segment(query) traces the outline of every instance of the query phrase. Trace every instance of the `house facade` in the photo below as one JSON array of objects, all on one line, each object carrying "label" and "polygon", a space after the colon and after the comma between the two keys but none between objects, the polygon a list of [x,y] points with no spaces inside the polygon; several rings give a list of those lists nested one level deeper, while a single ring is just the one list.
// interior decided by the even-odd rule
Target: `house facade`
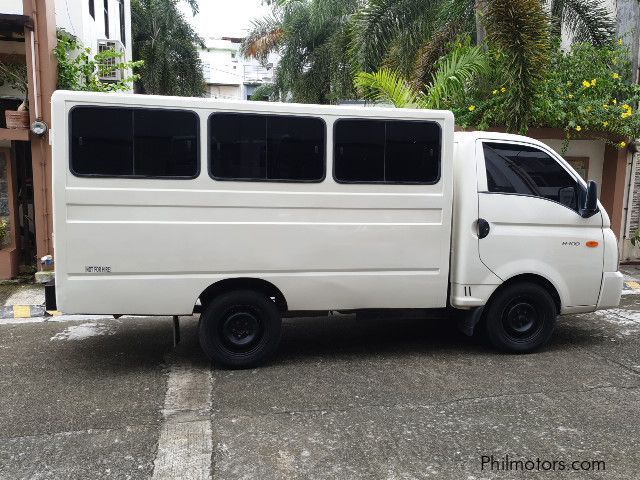
[{"label": "house facade", "polygon": [[202,63],[203,73],[207,87],[207,95],[213,98],[237,100],[248,100],[257,88],[264,84],[274,83],[274,70],[277,63],[277,56],[273,55],[263,64],[254,59],[244,58],[240,51],[242,37],[223,36],[219,38],[206,38],[205,47],[199,52]]},{"label": "house facade", "polygon": [[[23,88],[5,81],[0,87],[0,226],[4,225],[0,253],[0,279],[15,277],[23,267],[27,272],[44,255],[53,255],[51,199],[51,151],[48,132],[51,127],[50,97],[56,88],[57,78],[56,62],[52,52],[56,44],[56,30],[61,29],[75,36],[94,53],[106,48],[113,48],[123,52],[125,60],[131,60],[131,27],[130,0],[67,0],[63,2],[51,0],[3,0],[0,4],[0,63],[16,71],[26,71],[26,81]],[[24,128],[7,128],[5,111],[15,111],[26,97],[28,98],[28,114],[24,120]]]}]

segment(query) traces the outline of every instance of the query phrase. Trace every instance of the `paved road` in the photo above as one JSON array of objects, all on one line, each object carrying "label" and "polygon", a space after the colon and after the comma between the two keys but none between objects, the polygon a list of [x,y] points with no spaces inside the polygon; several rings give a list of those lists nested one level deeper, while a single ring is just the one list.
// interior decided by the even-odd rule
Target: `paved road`
[{"label": "paved road", "polygon": [[[183,320],[183,344],[174,351],[170,318],[64,319],[42,323],[0,324],[0,479],[188,478],[241,479],[369,479],[593,478],[636,479],[640,470],[640,417],[640,295],[625,295],[621,309],[562,318],[550,347],[539,353],[520,356],[498,354],[462,336],[441,321],[339,318],[287,320],[279,355],[270,365],[256,370],[230,371],[212,369],[200,352],[195,341],[196,319]],[[497,463],[507,455],[516,460],[559,462],[587,461],[584,466],[607,469],[599,472],[528,473],[482,469],[482,457],[492,455]]]}]

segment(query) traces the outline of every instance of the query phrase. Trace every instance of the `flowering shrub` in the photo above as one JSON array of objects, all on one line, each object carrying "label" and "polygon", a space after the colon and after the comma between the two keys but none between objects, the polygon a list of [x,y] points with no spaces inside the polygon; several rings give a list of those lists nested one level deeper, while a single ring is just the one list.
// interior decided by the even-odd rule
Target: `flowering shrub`
[{"label": "flowering shrub", "polygon": [[[556,48],[551,59],[551,66],[538,86],[529,125],[565,129],[568,138],[579,138],[587,133],[624,148],[629,140],[640,135],[640,115],[636,109],[640,100],[640,86],[631,83],[631,66],[628,60],[628,52],[620,40],[614,44],[600,47],[589,44],[575,44],[568,53]],[[480,80],[475,88],[471,87],[465,104],[452,106],[459,123],[465,126],[483,129],[496,125],[500,125],[509,92],[501,80],[499,55],[489,53],[490,57],[496,64],[489,79]]]}]

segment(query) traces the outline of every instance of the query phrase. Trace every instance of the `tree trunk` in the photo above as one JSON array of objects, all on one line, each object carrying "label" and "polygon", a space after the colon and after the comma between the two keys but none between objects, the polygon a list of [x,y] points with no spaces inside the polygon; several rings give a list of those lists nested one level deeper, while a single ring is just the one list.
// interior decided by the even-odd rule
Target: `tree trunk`
[{"label": "tree trunk", "polygon": [[475,8],[476,30],[476,44],[481,44],[486,39],[487,33],[483,23],[483,16],[486,9],[486,0],[475,0]]},{"label": "tree trunk", "polygon": [[637,0],[617,0],[616,23],[616,33],[618,38],[621,38],[630,51],[630,60],[632,64],[632,80],[637,83],[639,79],[639,73],[638,69],[639,65],[640,32],[638,28],[640,24],[640,2]]}]

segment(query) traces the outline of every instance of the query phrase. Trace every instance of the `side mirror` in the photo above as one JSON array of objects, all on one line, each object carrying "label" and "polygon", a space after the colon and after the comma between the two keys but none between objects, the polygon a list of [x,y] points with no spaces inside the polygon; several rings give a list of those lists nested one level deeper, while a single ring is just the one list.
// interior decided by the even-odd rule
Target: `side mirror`
[{"label": "side mirror", "polygon": [[588,181],[586,194],[584,199],[584,203],[580,211],[580,215],[584,218],[588,218],[592,216],[598,212],[598,189],[596,181]]}]

